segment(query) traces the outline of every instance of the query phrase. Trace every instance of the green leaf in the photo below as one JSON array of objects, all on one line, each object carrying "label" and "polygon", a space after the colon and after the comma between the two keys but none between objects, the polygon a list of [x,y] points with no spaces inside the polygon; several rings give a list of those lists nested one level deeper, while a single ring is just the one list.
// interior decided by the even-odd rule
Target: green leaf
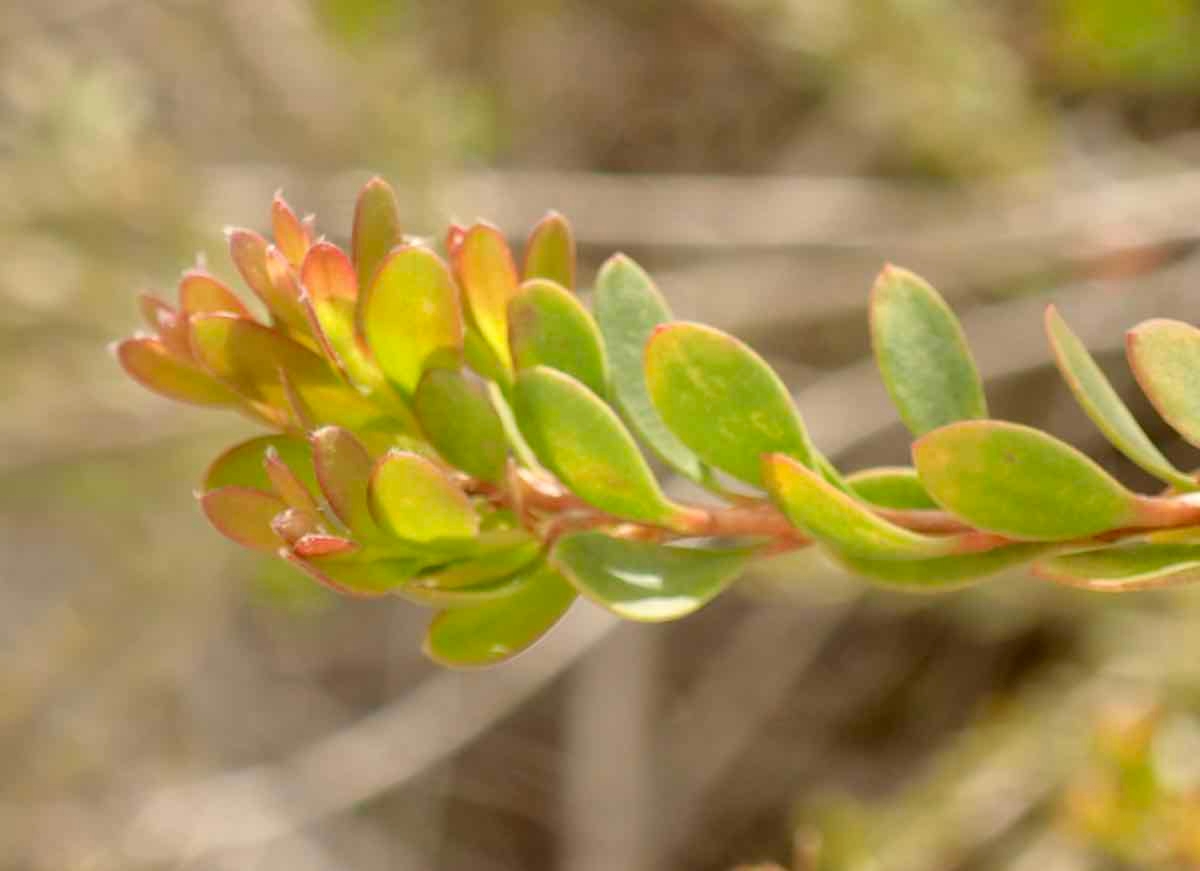
[{"label": "green leaf", "polygon": [[371,476],[369,488],[369,503],[372,514],[379,526],[402,540],[425,543],[446,539],[474,538],[479,533],[479,519],[467,496],[434,463],[419,455],[409,452],[391,451],[376,464]]},{"label": "green leaf", "polygon": [[374,464],[370,454],[354,435],[342,428],[331,426],[314,431],[310,436],[315,474],[321,490],[334,514],[357,536],[370,539],[379,533],[370,510],[368,499],[368,487]]},{"label": "green leaf", "polygon": [[301,278],[321,337],[328,346],[326,350],[353,381],[375,391],[382,389],[384,378],[357,331],[356,324],[358,293],[354,267],[349,258],[337,246],[320,241],[309,249],[301,267]]},{"label": "green leaf", "polygon": [[551,211],[544,216],[533,229],[526,244],[522,274],[525,279],[543,278],[554,282],[572,292],[576,285],[576,256],[575,241],[570,227],[566,219],[556,212]]},{"label": "green leaf", "polygon": [[473,608],[497,602],[511,597],[526,586],[530,578],[529,574],[518,572],[501,578],[484,582],[474,586],[449,588],[429,587],[425,586],[421,578],[414,579],[395,591],[407,600],[423,606],[441,609],[452,609]]},{"label": "green leaf", "polygon": [[507,445],[503,425],[481,386],[473,382],[460,372],[449,370],[432,370],[423,377],[414,396],[414,409],[422,428],[441,456],[452,465],[476,478],[494,483],[503,482],[507,455]]},{"label": "green leaf", "polygon": [[286,509],[286,505],[274,494],[240,486],[226,486],[205,492],[200,498],[202,509],[209,520],[218,531],[235,542],[251,549],[269,553],[275,553],[283,544],[270,525],[275,516]]},{"label": "green leaf", "polygon": [[313,494],[317,488],[311,488],[304,483],[297,471],[293,470],[274,447],[267,446],[263,462],[264,468],[274,491],[287,506],[310,516],[315,519],[319,518],[319,507]]},{"label": "green leaf", "polygon": [[754,548],[689,547],[616,539],[602,533],[586,532],[565,535],[556,542],[551,560],[581,593],[624,619],[648,622],[662,622],[681,618],[703,607],[739,576],[753,557]]},{"label": "green leaf", "polygon": [[1200,331],[1189,324],[1165,319],[1153,319],[1140,324],[1127,334],[1127,350],[1130,363],[1139,384],[1160,415],[1193,446],[1200,446]]},{"label": "green leaf", "polygon": [[1116,592],[1189,583],[1200,580],[1200,544],[1175,544],[1134,543],[1125,545],[1105,547],[1050,557],[1034,565],[1034,573],[1041,577],[1094,590]]},{"label": "green leaf", "polygon": [[475,326],[505,371],[511,371],[512,365],[508,342],[507,309],[518,288],[518,275],[509,247],[502,233],[495,227],[485,224],[476,224],[468,230],[457,251],[455,262],[471,323]]},{"label": "green leaf", "polygon": [[607,395],[608,367],[601,337],[594,321],[578,299],[559,285],[545,279],[536,279],[523,284],[508,308],[510,346],[513,361],[518,370],[544,365],[571,375],[601,397]]},{"label": "green leaf", "polygon": [[382,559],[363,562],[338,555],[327,557],[303,557],[291,552],[283,552],[283,558],[323,585],[337,592],[355,596],[378,596],[393,592],[407,584],[423,567],[423,563],[416,559]]},{"label": "green leaf", "polygon": [[507,444],[521,465],[531,469],[540,469],[541,465],[521,432],[512,409],[500,386],[494,382],[488,382],[485,389],[489,402],[501,423]]},{"label": "green leaf", "polygon": [[538,459],[582,500],[614,516],[676,528],[685,528],[691,512],[668,501],[633,440],[614,412],[598,397],[569,375],[542,366],[518,373],[513,394],[513,409],[522,434]]},{"label": "green leaf", "polygon": [[429,626],[424,645],[425,655],[444,665],[458,667],[476,667],[496,664],[512,657],[526,649],[546,633],[566,612],[575,596],[574,590],[557,572],[544,564],[530,571],[531,578],[514,594],[498,602],[476,607],[446,611],[436,616]]},{"label": "green leaf", "polygon": [[708,484],[709,472],[692,451],[687,448],[664,423],[654,406],[647,388],[644,364],[645,345],[656,327],[673,319],[668,307],[648,274],[631,259],[623,255],[615,255],[603,265],[597,277],[594,304],[595,316],[604,341],[611,370],[611,391],[615,404],[633,431],[662,461],[681,474],[695,481]]},{"label": "green leaf", "polygon": [[459,562],[413,579],[399,592],[407,598],[418,603],[442,608],[469,607],[509,596],[521,589],[531,578],[526,570],[541,554],[540,542],[529,540],[515,547],[493,553],[485,557]]},{"label": "green leaf", "polygon": [[794,525],[814,538],[841,551],[864,557],[880,559],[910,559],[947,555],[960,547],[959,538],[952,536],[937,537],[918,534],[878,517],[861,503],[839,490],[792,458],[774,453],[764,458],[764,475],[768,488],[776,503]]},{"label": "green leaf", "polygon": [[1070,329],[1052,304],[1046,308],[1045,328],[1061,373],[1084,411],[1117,449],[1147,472],[1181,490],[1197,490],[1197,485],[1189,476],[1175,468],[1162,454],[1142,429],[1080,340]]},{"label": "green leaf", "polygon": [[354,218],[351,247],[357,275],[357,286],[362,289],[370,286],[380,265],[391,249],[403,242],[395,193],[388,183],[378,177],[374,177],[364,186],[357,200]]},{"label": "green leaf", "polygon": [[916,470],[910,467],[881,467],[858,471],[846,478],[854,494],[863,500],[879,507],[906,510],[920,510],[935,509],[939,507],[927,493],[918,476]]},{"label": "green leaf", "polygon": [[224,314],[193,316],[193,348],[198,359],[211,374],[248,399],[262,402],[276,409],[290,409],[291,404],[280,376],[281,371],[286,373],[289,383],[316,418],[317,424],[332,423],[354,428],[365,425],[380,416],[380,411],[357,392],[343,383],[322,357],[279,332],[252,321]]},{"label": "green leaf", "polygon": [[828,554],[847,570],[881,586],[904,588],[906,592],[938,592],[956,589],[1009,568],[1029,562],[1041,556],[1054,546],[1045,544],[1019,543],[981,552],[911,560],[890,560],[874,559],[833,551]]},{"label": "green leaf", "polygon": [[913,444],[913,455],[920,479],[931,496],[943,507],[981,529],[1021,539],[1050,541],[1086,537],[1118,527],[1136,525],[1140,518],[1140,501],[1079,450],[1031,427],[999,421],[971,421],[949,425],[926,435]]},{"label": "green leaf", "polygon": [[264,460],[269,450],[273,450],[284,464],[296,475],[311,492],[319,492],[319,487],[313,467],[313,458],[311,445],[304,440],[288,435],[269,435],[253,438],[239,443],[228,449],[215,459],[209,467],[203,479],[202,488],[207,491],[231,485],[266,491],[271,490],[272,484],[264,466]]},{"label": "green leaf", "polygon": [[423,373],[433,368],[459,368],[462,364],[463,324],[457,289],[445,264],[430,250],[418,247],[407,247],[391,252],[380,265],[374,281],[359,302],[359,317],[363,335],[382,371],[407,397],[413,393]]},{"label": "green leaf", "polygon": [[648,389],[663,422],[703,461],[747,483],[762,487],[762,456],[773,453],[787,454],[809,467],[814,463],[813,448],[789,392],[769,366],[743,343],[715,329],[693,323],[676,323],[658,327],[647,346],[645,364]]},{"label": "green leaf", "polygon": [[171,354],[159,339],[143,337],[124,340],[115,346],[115,354],[121,366],[128,375],[148,390],[173,400],[211,406],[236,405],[240,398],[209,373],[190,361]]},{"label": "green leaf", "polygon": [[913,273],[889,265],[882,272],[873,288],[870,303],[870,322],[873,348],[885,385],[905,424],[917,437],[942,425],[961,420],[987,417],[987,407],[982,384],[961,327],[950,308],[933,288]]},{"label": "green leaf", "polygon": [[192,270],[184,273],[179,285],[180,308],[189,315],[198,314],[225,313],[252,319],[252,315],[234,292],[224,283],[212,276],[200,270]]}]

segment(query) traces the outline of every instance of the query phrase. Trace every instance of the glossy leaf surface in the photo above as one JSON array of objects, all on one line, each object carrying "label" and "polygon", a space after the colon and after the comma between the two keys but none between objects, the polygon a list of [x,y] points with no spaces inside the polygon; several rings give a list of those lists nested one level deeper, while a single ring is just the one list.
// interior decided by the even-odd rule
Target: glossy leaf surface
[{"label": "glossy leaf surface", "polygon": [[596,279],[594,306],[595,315],[605,346],[610,367],[610,389],[615,404],[635,434],[662,460],[678,472],[695,481],[707,481],[708,472],[698,458],[665,424],[653,404],[646,383],[644,360],[645,347],[656,327],[674,319],[649,275],[631,259],[623,255],[615,255],[604,264]]},{"label": "glossy leaf surface", "polygon": [[374,281],[360,302],[359,315],[362,332],[382,371],[406,395],[411,395],[424,372],[434,368],[458,368],[462,364],[463,324],[457,291],[447,266],[431,251],[417,246],[395,250],[382,262]]},{"label": "glossy leaf surface", "polygon": [[988,417],[982,384],[958,320],[940,295],[925,281],[907,270],[887,266],[878,278],[871,294],[870,319],[873,350],[886,387],[904,422],[913,433],[919,436],[935,428],[960,420]]},{"label": "glossy leaf surface", "polygon": [[201,506],[208,519],[217,530],[230,539],[246,547],[263,552],[274,553],[280,546],[281,542],[272,529],[272,519],[287,507],[278,497],[271,493],[240,486],[226,486],[205,492],[201,497]]},{"label": "glossy leaf surface", "polygon": [[1139,384],[1160,415],[1193,446],[1200,446],[1200,330],[1186,323],[1163,319],[1155,319],[1141,323],[1127,334],[1127,347],[1130,363]]},{"label": "glossy leaf surface", "polygon": [[704,606],[738,577],[751,560],[754,550],[747,548],[687,547],[617,539],[601,533],[586,532],[565,535],[555,544],[551,560],[581,593],[624,619],[647,622],[659,622],[679,619]]},{"label": "glossy leaf surface", "polygon": [[1041,561],[1035,567],[1035,573],[1043,577],[1065,583],[1086,586],[1090,589],[1116,591],[1141,589],[1200,580],[1200,544],[1143,543],[1142,542],[1055,556]]},{"label": "glossy leaf surface", "polygon": [[578,381],[558,371],[541,366],[518,373],[513,394],[513,410],[522,435],[540,462],[557,476],[579,497],[593,506],[618,517],[670,526],[680,520],[680,509],[667,500],[629,433],[612,410]]},{"label": "glossy leaf surface", "polygon": [[510,346],[514,365],[519,370],[544,365],[571,375],[601,397],[607,395],[608,369],[602,338],[591,316],[575,296],[556,283],[541,278],[524,283],[508,307]]},{"label": "glossy leaf surface", "polygon": [[1051,546],[1045,544],[1019,543],[976,553],[950,555],[926,559],[898,560],[873,559],[845,553],[831,552],[831,557],[849,571],[879,585],[902,588],[909,592],[936,592],[957,589],[1010,568],[1026,564],[1043,555]]},{"label": "glossy leaf surface", "polygon": [[359,440],[347,430],[330,426],[315,431],[310,436],[315,474],[321,490],[334,514],[356,535],[367,537],[377,534],[377,528],[368,504],[368,486],[374,463],[371,456]]},{"label": "glossy leaf surface", "polygon": [[1179,489],[1194,490],[1197,486],[1187,475],[1174,467],[1162,454],[1143,430],[1086,348],[1053,306],[1048,306],[1045,316],[1045,328],[1060,371],[1083,410],[1118,450],[1149,473]]},{"label": "glossy leaf surface", "polygon": [[519,280],[511,252],[503,235],[497,228],[484,224],[476,224],[467,231],[458,250],[455,263],[471,321],[506,372],[512,369],[512,363],[508,341],[508,306],[517,292]]},{"label": "glossy leaf surface", "polygon": [[949,425],[928,434],[913,444],[913,457],[922,483],[939,504],[978,528],[1013,537],[1032,540],[1063,540],[1091,535],[1137,522],[1138,500],[1087,456],[1049,435],[1029,427],[1000,421],[973,421]]},{"label": "glossy leaf surface", "polygon": [[435,448],[450,464],[479,479],[495,483],[503,480],[507,454],[506,438],[501,420],[481,386],[473,382],[460,372],[451,370],[432,370],[423,377],[415,394],[413,407],[423,430]]},{"label": "glossy leaf surface", "polygon": [[479,533],[479,520],[466,495],[430,460],[411,452],[391,451],[377,463],[372,473],[369,490],[369,503],[372,515],[379,525],[400,539],[421,543],[447,539],[471,538]]},{"label": "glossy leaf surface", "polygon": [[233,485],[267,491],[273,486],[264,466],[264,461],[268,451],[273,450],[283,463],[314,493],[319,489],[313,469],[312,449],[308,442],[296,437],[284,435],[268,435],[254,438],[238,443],[218,456],[209,467],[203,479],[203,489],[208,490]]},{"label": "glossy leaf surface", "polygon": [[546,633],[566,612],[575,596],[575,591],[557,571],[543,564],[530,572],[530,578],[515,594],[495,603],[446,611],[434,618],[428,629],[424,645],[426,656],[445,665],[459,667],[475,667],[491,665],[508,659],[526,649]]},{"label": "glossy leaf surface", "polygon": [[713,328],[693,323],[676,323],[658,327],[647,346],[645,364],[648,389],[661,418],[678,438],[705,462],[749,484],[762,487],[762,457],[775,452],[792,456],[808,467],[813,464],[813,452],[804,426],[785,386],[765,362],[743,343]]},{"label": "glossy leaf surface", "polygon": [[956,548],[955,538],[921,535],[893,524],[877,516],[861,503],[836,488],[792,458],[776,454],[764,458],[764,474],[768,488],[776,503],[796,526],[816,539],[843,551],[865,557],[885,559],[908,559],[946,555]]}]

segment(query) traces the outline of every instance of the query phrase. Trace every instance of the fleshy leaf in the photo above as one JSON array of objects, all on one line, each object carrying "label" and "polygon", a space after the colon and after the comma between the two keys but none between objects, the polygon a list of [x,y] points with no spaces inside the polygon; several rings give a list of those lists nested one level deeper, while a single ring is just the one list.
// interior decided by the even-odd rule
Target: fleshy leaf
[{"label": "fleshy leaf", "polygon": [[1041,577],[1094,590],[1117,592],[1172,585],[1200,580],[1200,544],[1159,544],[1138,543],[1100,548],[1049,557],[1034,565],[1034,573]]},{"label": "fleshy leaf", "polygon": [[310,248],[301,267],[301,281],[307,293],[312,315],[319,329],[319,335],[328,345],[328,350],[352,381],[374,390],[382,388],[383,377],[358,334],[356,324],[358,291],[353,264],[343,251],[331,244],[321,241]]},{"label": "fleshy leaf", "polygon": [[272,203],[272,226],[276,244],[281,252],[292,266],[299,267],[304,259],[311,241],[304,226],[283,198],[281,193],[276,193]]},{"label": "fleshy leaf", "polygon": [[282,435],[268,435],[249,439],[231,447],[215,459],[209,467],[203,479],[203,489],[210,490],[232,485],[266,491],[271,489],[272,483],[264,467],[265,456],[270,449],[294,472],[311,492],[316,492],[318,488],[313,468],[312,449],[308,442],[292,436]]},{"label": "fleshy leaf", "polygon": [[253,231],[241,229],[234,229],[229,232],[229,240],[231,256],[245,282],[266,306],[277,322],[284,325],[288,330],[301,335],[307,335],[308,330],[307,319],[301,305],[299,288],[291,273],[289,265],[281,253],[263,237]]},{"label": "fleshy leaf", "polygon": [[226,486],[205,492],[201,497],[201,505],[205,514],[216,529],[230,539],[246,547],[273,554],[280,546],[281,542],[272,528],[272,519],[288,507],[274,494],[241,486]]},{"label": "fleshy leaf", "polygon": [[585,532],[565,535],[555,544],[551,560],[581,593],[624,619],[647,622],[662,622],[681,618],[704,606],[740,575],[753,556],[753,548],[688,547],[617,539],[601,533]]},{"label": "fleshy leaf", "polygon": [[240,400],[232,391],[199,366],[171,354],[159,339],[144,337],[124,340],[116,345],[115,352],[119,362],[128,375],[144,387],[167,398],[200,405],[235,405]]},{"label": "fleshy leaf", "polygon": [[282,458],[275,447],[267,446],[263,462],[264,468],[275,492],[289,507],[318,517],[319,508],[313,494],[314,490],[309,488],[300,477],[298,472],[290,467]]},{"label": "fleshy leaf", "polygon": [[1018,543],[980,552],[911,560],[883,560],[830,551],[831,558],[851,572],[879,585],[890,587],[902,587],[908,592],[937,592],[954,590],[1009,568],[1024,564],[1040,557],[1054,546],[1045,544]]},{"label": "fleshy leaf", "polygon": [[250,312],[234,292],[223,282],[205,272],[198,270],[185,272],[180,282],[178,291],[181,309],[189,315],[223,313],[253,319]]},{"label": "fleshy leaf", "polygon": [[987,407],[982,384],[958,320],[940,295],[921,278],[906,270],[888,266],[881,273],[872,290],[870,305],[870,323],[873,348],[885,385],[905,424],[917,436],[954,421],[987,417]]},{"label": "fleshy leaf", "polygon": [[813,448],[788,390],[765,362],[742,342],[709,326],[681,322],[658,327],[646,348],[645,366],[648,389],[660,416],[678,438],[707,463],[749,484],[763,487],[761,457],[778,452],[795,458],[807,467],[813,464]]},{"label": "fleshy leaf", "polygon": [[357,438],[345,429],[329,426],[316,431],[310,436],[315,474],[326,500],[336,516],[357,536],[368,537],[376,535],[378,530],[370,511],[368,500],[368,486],[374,463],[370,455]]},{"label": "fleshy leaf", "polygon": [[927,493],[918,476],[916,470],[910,467],[880,467],[860,471],[848,476],[847,481],[853,493],[863,500],[879,507],[906,510],[912,509],[919,510],[935,509],[939,507]]},{"label": "fleshy leaf", "polygon": [[467,496],[439,468],[426,458],[410,452],[392,451],[378,461],[371,475],[368,498],[372,514],[379,526],[402,540],[425,543],[445,539],[474,538],[479,532],[479,519]]},{"label": "fleshy leaf", "polygon": [[1175,468],[1162,454],[1146,434],[1083,344],[1071,330],[1052,304],[1046,308],[1045,327],[1060,371],[1082,408],[1113,445],[1132,461],[1151,474],[1181,490],[1196,490],[1197,485],[1189,476]]},{"label": "fleshy leaf", "polygon": [[340,593],[358,596],[379,596],[394,591],[409,582],[424,567],[420,560],[413,559],[383,559],[366,562],[343,558],[340,554],[323,557],[304,557],[286,550],[281,555],[292,564],[323,585]]},{"label": "fleshy leaf", "polygon": [[424,372],[433,368],[459,368],[462,362],[463,324],[457,290],[446,266],[432,251],[419,247],[405,247],[390,253],[380,265],[373,283],[360,299],[359,320],[362,333],[382,371],[407,396],[411,396]]},{"label": "fleshy leaf", "polygon": [[511,370],[512,364],[508,341],[508,307],[518,288],[518,276],[509,246],[501,232],[495,227],[485,224],[476,224],[468,230],[458,249],[455,264],[471,321],[505,370]]},{"label": "fleshy leaf", "polygon": [[1138,524],[1140,501],[1096,464],[1071,446],[1033,428],[1000,421],[968,421],[947,426],[922,436],[913,446],[913,456],[922,484],[939,504],[980,529],[1021,539],[1054,541],[1089,536],[1118,527]]},{"label": "fleshy leaf", "polygon": [[186,315],[178,312],[160,298],[151,293],[141,293],[138,297],[139,307],[144,318],[166,350],[173,356],[187,360],[191,357],[189,327]]},{"label": "fleshy leaf", "polygon": [[569,224],[563,216],[553,211],[545,215],[533,229],[526,244],[522,274],[525,280],[540,278],[551,280],[569,291],[576,290],[576,252],[575,241]]},{"label": "fleshy leaf", "polygon": [[601,337],[594,321],[576,297],[559,285],[549,280],[536,279],[523,284],[508,308],[510,346],[514,365],[519,370],[544,365],[571,375],[599,396],[607,395],[608,367]]},{"label": "fleshy leaf", "polygon": [[318,423],[334,423],[351,427],[365,425],[379,416],[380,412],[353,389],[346,386],[321,357],[283,334],[255,322],[224,314],[194,316],[192,320],[193,348],[197,358],[213,376],[249,399],[260,401],[278,409],[290,408],[290,404],[280,376],[281,371],[286,373],[289,383],[316,417]]},{"label": "fleshy leaf", "polygon": [[424,645],[425,655],[444,665],[458,667],[476,667],[496,664],[512,657],[526,649],[551,629],[566,612],[575,597],[574,589],[553,569],[543,564],[530,571],[531,577],[515,594],[500,601],[476,607],[446,611],[436,616],[429,626]]},{"label": "fleshy leaf", "polygon": [[495,483],[503,481],[507,449],[505,434],[501,421],[481,387],[460,372],[449,370],[432,370],[423,377],[414,396],[414,410],[422,428],[435,448],[450,464],[479,479]]},{"label": "fleshy leaf", "polygon": [[1127,334],[1127,350],[1130,363],[1139,384],[1160,415],[1192,445],[1200,447],[1200,330],[1186,323],[1164,319],[1153,319],[1140,324]]},{"label": "fleshy leaf", "polygon": [[815,473],[790,457],[774,454],[764,458],[764,477],[774,500],[795,526],[822,542],[844,552],[875,559],[912,559],[948,555],[959,548],[959,540],[952,536],[935,537],[916,533],[880,518],[861,503],[837,489]]},{"label": "fleshy leaf", "polygon": [[615,255],[602,266],[596,281],[594,307],[596,319],[604,341],[610,366],[611,390],[615,404],[635,434],[662,460],[682,475],[698,482],[708,482],[709,472],[695,455],[665,424],[655,408],[647,388],[644,361],[645,346],[655,328],[674,319],[650,276],[631,259],[623,255]]},{"label": "fleshy leaf", "polygon": [[369,287],[380,265],[389,252],[402,241],[398,207],[394,191],[383,179],[376,177],[368,181],[359,195],[355,210],[351,248],[357,275],[357,284],[360,289]]},{"label": "fleshy leaf", "polygon": [[501,424],[508,446],[519,463],[527,468],[534,469],[542,468],[540,463],[522,434],[518,425],[512,408],[499,385],[494,382],[488,382],[485,389],[487,397]]},{"label": "fleshy leaf", "polygon": [[404,597],[422,604],[442,608],[468,607],[507,597],[515,593],[529,581],[530,575],[526,570],[540,555],[540,543],[530,540],[520,545],[480,558],[459,562],[413,579],[399,591]]},{"label": "fleshy leaf", "polygon": [[668,501],[633,440],[614,412],[588,389],[570,376],[542,366],[520,372],[514,386],[513,407],[520,431],[540,462],[554,473],[574,493],[589,504],[615,516],[660,525],[686,528],[689,511]]}]

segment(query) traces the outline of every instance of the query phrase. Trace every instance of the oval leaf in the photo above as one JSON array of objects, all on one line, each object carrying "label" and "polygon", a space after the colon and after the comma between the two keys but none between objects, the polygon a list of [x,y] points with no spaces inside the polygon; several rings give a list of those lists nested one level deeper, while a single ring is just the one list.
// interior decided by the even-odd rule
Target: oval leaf
[{"label": "oval leaf", "polygon": [[1027,540],[1064,540],[1089,536],[1118,527],[1134,525],[1139,520],[1139,498],[1130,493],[1087,456],[1049,435],[1029,427],[1000,421],[973,421],[949,425],[925,435],[913,445],[913,456],[922,484],[939,504],[978,528]]},{"label": "oval leaf", "polygon": [[1200,580],[1200,544],[1169,544],[1135,543],[1126,545],[1107,547],[1051,557],[1037,563],[1033,570],[1038,576],[1066,584],[1085,587],[1091,590],[1118,592],[1189,583]]},{"label": "oval leaf", "polygon": [[845,552],[876,559],[909,559],[947,555],[959,548],[958,538],[949,536],[937,537],[918,534],[880,518],[863,505],[791,458],[776,454],[764,458],[764,477],[775,502],[795,526],[820,541]]},{"label": "oval leaf", "polygon": [[486,224],[476,224],[468,230],[458,249],[455,262],[471,321],[505,370],[511,370],[512,364],[508,341],[507,313],[509,304],[518,291],[518,276],[508,244],[498,229]]},{"label": "oval leaf", "polygon": [[459,368],[462,362],[463,325],[457,290],[446,266],[432,251],[417,246],[397,250],[387,256],[379,268],[374,281],[359,302],[359,316],[362,333],[382,371],[405,395],[411,395],[424,372],[433,368]]},{"label": "oval leaf", "polygon": [[258,551],[273,553],[279,549],[281,542],[271,526],[273,518],[288,507],[274,494],[240,486],[226,486],[205,492],[201,497],[201,506],[207,518],[219,532],[239,544]]},{"label": "oval leaf", "polygon": [[835,561],[854,574],[882,586],[903,588],[907,592],[939,592],[957,589],[1006,569],[1027,563],[1045,554],[1054,546],[1045,544],[1019,543],[981,552],[911,560],[881,560],[833,551],[829,554]]},{"label": "oval leaf", "polygon": [[599,396],[606,396],[608,379],[607,363],[601,337],[594,321],[578,299],[562,287],[548,280],[533,280],[525,283],[510,304],[508,312],[510,347],[515,367],[520,370],[542,365],[567,373],[581,382]]},{"label": "oval leaf", "polygon": [[366,538],[376,535],[378,530],[369,508],[368,495],[369,482],[374,463],[365,447],[347,430],[331,426],[322,428],[312,433],[311,440],[314,471],[322,492],[331,509],[347,528],[357,535]]},{"label": "oval leaf", "polygon": [[1162,454],[1143,430],[1081,341],[1070,329],[1053,305],[1046,307],[1045,327],[1059,370],[1084,411],[1114,446],[1132,461],[1151,474],[1181,490],[1196,490],[1197,485],[1189,476],[1175,468]]},{"label": "oval leaf", "polygon": [[935,509],[939,507],[927,493],[918,476],[916,470],[910,467],[880,467],[856,472],[848,477],[847,481],[854,494],[863,500],[879,507],[906,510],[922,510]]},{"label": "oval leaf", "polygon": [[503,482],[507,451],[505,432],[501,421],[481,386],[471,381],[460,372],[449,370],[432,370],[423,377],[414,396],[414,409],[423,430],[440,455],[452,465],[481,480],[497,483]]},{"label": "oval leaf", "polygon": [[703,607],[740,575],[753,557],[753,548],[688,547],[617,539],[600,533],[586,532],[564,535],[555,545],[551,559],[578,591],[624,619],[646,622],[662,622],[681,618]]},{"label": "oval leaf", "polygon": [[159,339],[145,337],[123,340],[115,346],[115,353],[119,363],[128,375],[144,387],[158,394],[174,400],[209,406],[233,405],[239,402],[238,396],[208,372],[187,360],[172,355]]},{"label": "oval leaf", "polygon": [[286,560],[326,587],[343,594],[364,597],[379,596],[394,591],[408,583],[424,567],[421,561],[413,559],[382,559],[365,562],[346,558],[339,554],[323,557],[304,557],[286,550],[280,554]]},{"label": "oval leaf", "polygon": [[575,241],[569,224],[563,216],[553,211],[545,215],[533,229],[526,244],[522,274],[525,280],[537,278],[547,279],[556,283],[569,291],[574,291],[576,284],[576,254]]},{"label": "oval leaf", "polygon": [[594,306],[596,319],[605,345],[610,366],[610,388],[615,404],[633,431],[658,457],[679,473],[697,482],[707,483],[710,473],[691,450],[683,444],[665,424],[655,408],[646,385],[644,354],[646,344],[656,327],[674,319],[650,276],[631,259],[623,255],[615,255],[602,266],[596,281]]},{"label": "oval leaf", "polygon": [[473,538],[479,533],[479,520],[467,496],[439,468],[426,458],[410,452],[391,451],[376,464],[370,479],[369,500],[372,516],[381,527],[402,540],[425,543],[445,539]]},{"label": "oval leaf", "polygon": [[253,320],[251,313],[232,290],[224,283],[205,272],[198,270],[193,270],[184,273],[178,288],[181,309],[189,315],[198,314],[225,313]]},{"label": "oval leaf", "polygon": [[540,462],[553,472],[569,489],[586,502],[617,517],[668,526],[686,524],[689,512],[667,500],[632,438],[611,409],[578,381],[563,373],[542,366],[518,373],[513,394],[513,410],[522,435]]},{"label": "oval leaf", "polygon": [[698,324],[676,323],[658,327],[646,348],[646,378],[651,397],[665,424],[703,461],[747,483],[762,487],[762,456],[774,453],[790,455],[809,467],[814,461],[812,446],[787,388],[767,364],[743,343],[715,329]]},{"label": "oval leaf", "polygon": [[1200,331],[1189,324],[1165,319],[1155,319],[1141,323],[1127,334],[1127,350],[1130,363],[1139,384],[1160,415],[1192,445],[1200,447]]},{"label": "oval leaf", "polygon": [[423,650],[431,659],[444,665],[459,667],[475,667],[491,665],[507,660],[526,649],[546,633],[566,612],[575,596],[574,590],[557,572],[544,564],[530,572],[530,578],[515,594],[495,603],[443,612],[434,618],[428,629]]},{"label": "oval leaf", "polygon": [[353,225],[351,248],[356,269],[358,288],[369,288],[381,263],[392,248],[400,244],[402,239],[397,203],[394,191],[382,178],[375,177],[368,181],[360,193],[356,205]]},{"label": "oval leaf", "polygon": [[268,309],[277,323],[282,324],[289,330],[305,336],[308,332],[307,318],[300,303],[300,291],[286,260],[278,250],[260,235],[250,230],[232,229],[228,233],[231,257],[243,279]]},{"label": "oval leaf", "polygon": [[886,387],[905,424],[917,436],[954,421],[987,417],[987,408],[982,385],[960,324],[947,304],[933,288],[913,273],[888,265],[873,286],[870,304],[870,325],[873,350]]}]

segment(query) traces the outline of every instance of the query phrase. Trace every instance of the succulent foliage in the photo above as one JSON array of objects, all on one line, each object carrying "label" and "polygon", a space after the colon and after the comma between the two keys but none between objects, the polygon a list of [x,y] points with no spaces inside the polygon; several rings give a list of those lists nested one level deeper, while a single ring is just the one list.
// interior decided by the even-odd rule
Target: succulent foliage
[{"label": "succulent foliage", "polygon": [[[915,591],[950,589],[1024,563],[1039,577],[1091,589],[1117,591],[1188,582],[1200,576],[1200,500],[1196,478],[1169,463],[1124,405],[1095,361],[1052,306],[1045,329],[1060,371],[1084,410],[1119,451],[1168,486],[1160,495],[1134,494],[1075,448],[1033,428],[989,418],[983,385],[954,312],[928,283],[901,268],[885,267],[870,296],[871,339],[885,385],[915,440],[912,466],[866,469],[844,476],[820,453],[782,381],[752,349],[714,327],[675,321],[649,275],[625,255],[611,257],[596,276],[590,312],[577,295],[576,249],[568,222],[552,212],[532,229],[519,259],[493,225],[451,226],[439,251],[403,236],[395,193],[377,178],[360,193],[348,252],[323,239],[277,195],[271,210],[272,241],[248,229],[228,232],[231,259],[259,304],[248,304],[223,282],[199,268],[182,275],[176,304],[143,294],[140,307],[151,331],[117,343],[116,356],[130,377],[153,392],[181,402],[235,410],[272,431],[228,448],[205,473],[199,499],[216,530],[245,547],[279,556],[330,589],[352,596],[395,595],[436,610],[424,643],[429,657],[455,667],[495,664],[528,647],[552,627],[580,594],[626,620],[661,621],[684,617],[723,591],[754,561],[815,544],[846,569],[885,586]],[[1200,445],[1200,330],[1180,322],[1153,319],[1129,331],[1127,352],[1138,381],[1164,419],[1192,444]],[[706,504],[683,504],[663,492],[652,459],[712,492]]]}]

